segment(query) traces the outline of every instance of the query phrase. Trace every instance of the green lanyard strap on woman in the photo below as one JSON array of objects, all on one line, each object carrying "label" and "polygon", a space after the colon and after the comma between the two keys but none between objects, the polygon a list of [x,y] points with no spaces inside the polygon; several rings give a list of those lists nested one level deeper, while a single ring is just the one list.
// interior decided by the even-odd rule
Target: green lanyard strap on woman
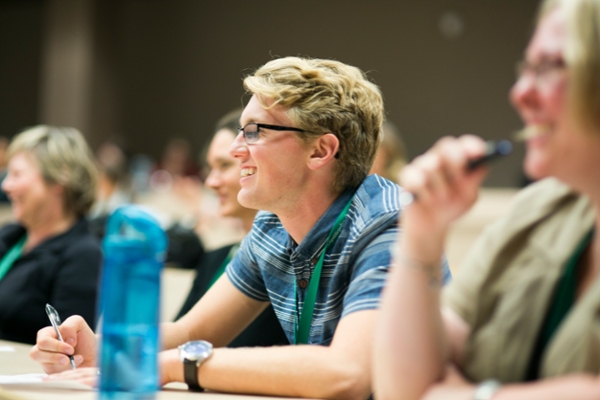
[{"label": "green lanyard strap on woman", "polygon": [[296,327],[295,336],[295,344],[307,344],[314,312],[315,303],[322,270],[322,267],[325,255],[340,235],[343,221],[347,215],[352,202],[352,197],[336,220],[327,238],[322,252],[312,274],[306,294],[302,313],[299,312],[297,292],[296,291],[296,282],[294,288],[296,303],[296,318],[300,320]]},{"label": "green lanyard strap on woman", "polygon": [[215,272],[210,282],[207,290],[211,288],[218,279],[222,276],[225,271],[227,266],[231,261],[235,255],[240,246],[237,244],[232,246],[227,256],[216,271]]},{"label": "green lanyard strap on woman", "polygon": [[565,270],[557,285],[546,316],[542,325],[540,333],[534,348],[528,369],[526,380],[531,381],[539,379],[539,372],[543,354],[555,333],[575,303],[576,299],[578,279],[578,268],[580,264],[583,253],[588,248],[595,233],[595,229],[592,229],[583,239],[566,263]]},{"label": "green lanyard strap on woman", "polygon": [[21,257],[23,248],[27,238],[27,235],[24,235],[5,255],[0,261],[0,281],[11,268],[15,261]]}]

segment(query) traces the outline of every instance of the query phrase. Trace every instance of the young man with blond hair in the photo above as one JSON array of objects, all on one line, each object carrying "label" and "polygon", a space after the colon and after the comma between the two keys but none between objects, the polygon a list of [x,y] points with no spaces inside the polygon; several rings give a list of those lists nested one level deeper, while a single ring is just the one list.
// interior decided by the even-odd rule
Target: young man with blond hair
[{"label": "young man with blond hair", "polygon": [[[252,96],[242,115],[240,132],[229,151],[241,165],[239,202],[246,207],[262,210],[226,272],[188,314],[176,322],[162,325],[161,382],[186,381],[190,387],[227,392],[322,398],[368,398],[371,392],[370,365],[373,330],[380,296],[390,263],[390,249],[397,232],[399,186],[377,176],[367,177],[379,142],[384,110],[380,90],[358,69],[336,61],[287,57],[269,62],[243,81]],[[79,366],[96,366],[95,338],[81,320],[72,317],[61,326],[63,337],[72,339],[72,345],[57,341],[52,330],[42,330],[31,355],[51,373],[67,369],[65,354],[75,354]],[[223,348],[270,303],[293,346],[231,349]],[[209,342],[216,347],[212,352],[206,342],[195,343],[206,352],[199,358],[193,358],[193,346],[186,344],[178,351],[176,347],[197,339]],[[190,356],[200,364],[190,367]]]}]

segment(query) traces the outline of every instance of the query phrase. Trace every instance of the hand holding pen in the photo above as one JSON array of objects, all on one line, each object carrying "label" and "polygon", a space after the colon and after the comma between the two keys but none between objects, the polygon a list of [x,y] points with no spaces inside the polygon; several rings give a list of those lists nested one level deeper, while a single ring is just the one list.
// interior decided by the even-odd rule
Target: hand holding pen
[{"label": "hand holding pen", "polygon": [[465,135],[457,138],[447,136],[437,141],[432,148],[422,155],[417,157],[408,165],[404,167],[400,174],[400,184],[404,190],[400,194],[400,202],[403,208],[400,221],[405,231],[410,227],[411,237],[429,244],[434,236],[436,241],[442,241],[451,224],[471,208],[477,199],[480,186],[487,174],[487,169],[481,167],[493,159],[506,154],[513,148],[510,142],[486,142],[475,135]]},{"label": "hand holding pen", "polygon": [[[58,338],[62,342],[64,342],[63,338],[60,332],[59,327],[62,323],[56,309],[49,304],[46,304],[45,308],[48,316],[53,327],[54,328]],[[76,366],[74,358],[72,355],[69,355],[70,363],[73,370],[75,370]]]},{"label": "hand holding pen", "polygon": [[[466,172],[474,171],[485,165],[491,161],[495,160],[495,159],[509,155],[512,151],[513,147],[512,142],[508,140],[502,140],[498,141],[486,141],[486,149],[484,154],[478,157],[470,159],[467,163],[465,169]],[[403,206],[406,206],[417,200],[417,195],[409,191],[405,191],[401,193],[400,201]]]}]

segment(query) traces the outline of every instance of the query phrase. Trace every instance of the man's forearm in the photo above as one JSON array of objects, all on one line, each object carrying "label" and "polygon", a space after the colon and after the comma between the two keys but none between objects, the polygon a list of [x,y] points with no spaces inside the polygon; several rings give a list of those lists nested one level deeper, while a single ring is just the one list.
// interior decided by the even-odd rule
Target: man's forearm
[{"label": "man's forearm", "polygon": [[176,323],[170,322],[160,324],[162,348],[164,350],[172,349],[190,340],[187,332],[184,327],[180,326]]},{"label": "man's forearm", "polygon": [[[312,345],[288,346],[266,348],[241,348],[235,349],[219,348],[214,350],[213,354],[199,369],[199,384],[207,389],[226,392],[315,398],[366,399],[370,394],[370,373],[367,360],[359,360],[328,347]],[[175,350],[171,352],[164,359],[163,368],[168,368],[169,380],[183,381],[183,367]]]}]

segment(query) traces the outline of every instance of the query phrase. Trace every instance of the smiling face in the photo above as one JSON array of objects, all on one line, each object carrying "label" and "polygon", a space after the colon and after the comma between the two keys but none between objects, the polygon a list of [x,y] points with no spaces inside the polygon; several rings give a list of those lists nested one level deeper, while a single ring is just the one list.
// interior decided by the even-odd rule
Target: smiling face
[{"label": "smiling face", "polygon": [[[238,197],[239,202],[246,207],[255,209],[267,210],[277,214],[281,211],[292,211],[303,196],[303,190],[306,186],[310,174],[307,162],[310,156],[310,150],[293,131],[280,131],[265,129],[261,129],[257,143],[247,144],[241,133],[237,136],[230,150],[231,155],[241,162],[240,191]],[[275,125],[294,127],[292,122],[281,107],[263,108],[257,98],[253,96],[242,114],[241,121],[242,127],[251,122]]]},{"label": "smiling face", "polygon": [[219,211],[222,216],[235,217],[242,218],[248,214],[252,219],[256,211],[247,209],[239,204],[237,197],[240,190],[240,172],[239,161],[232,157],[229,153],[229,149],[235,138],[236,134],[226,129],[222,129],[216,133],[212,140],[208,151],[207,160],[210,168],[210,172],[206,179],[206,185],[215,191],[219,199]]},{"label": "smiling face", "polygon": [[526,51],[526,64],[532,67],[525,70],[511,90],[511,100],[527,127],[535,127],[538,134],[528,139],[526,143],[527,151],[524,163],[525,172],[533,179],[540,179],[550,176],[556,177],[570,184],[578,185],[577,180],[584,179],[591,166],[597,165],[600,153],[599,136],[576,129],[573,118],[568,106],[568,67],[563,67],[567,33],[564,11],[560,8],[554,8],[542,18]]},{"label": "smiling face", "polygon": [[51,203],[53,207],[57,200],[62,203],[57,185],[48,184],[43,178],[36,162],[33,157],[29,154],[22,152],[14,155],[10,160],[8,164],[8,173],[2,184],[2,190],[10,197],[14,218],[24,226],[29,227],[45,219],[45,215]]}]

